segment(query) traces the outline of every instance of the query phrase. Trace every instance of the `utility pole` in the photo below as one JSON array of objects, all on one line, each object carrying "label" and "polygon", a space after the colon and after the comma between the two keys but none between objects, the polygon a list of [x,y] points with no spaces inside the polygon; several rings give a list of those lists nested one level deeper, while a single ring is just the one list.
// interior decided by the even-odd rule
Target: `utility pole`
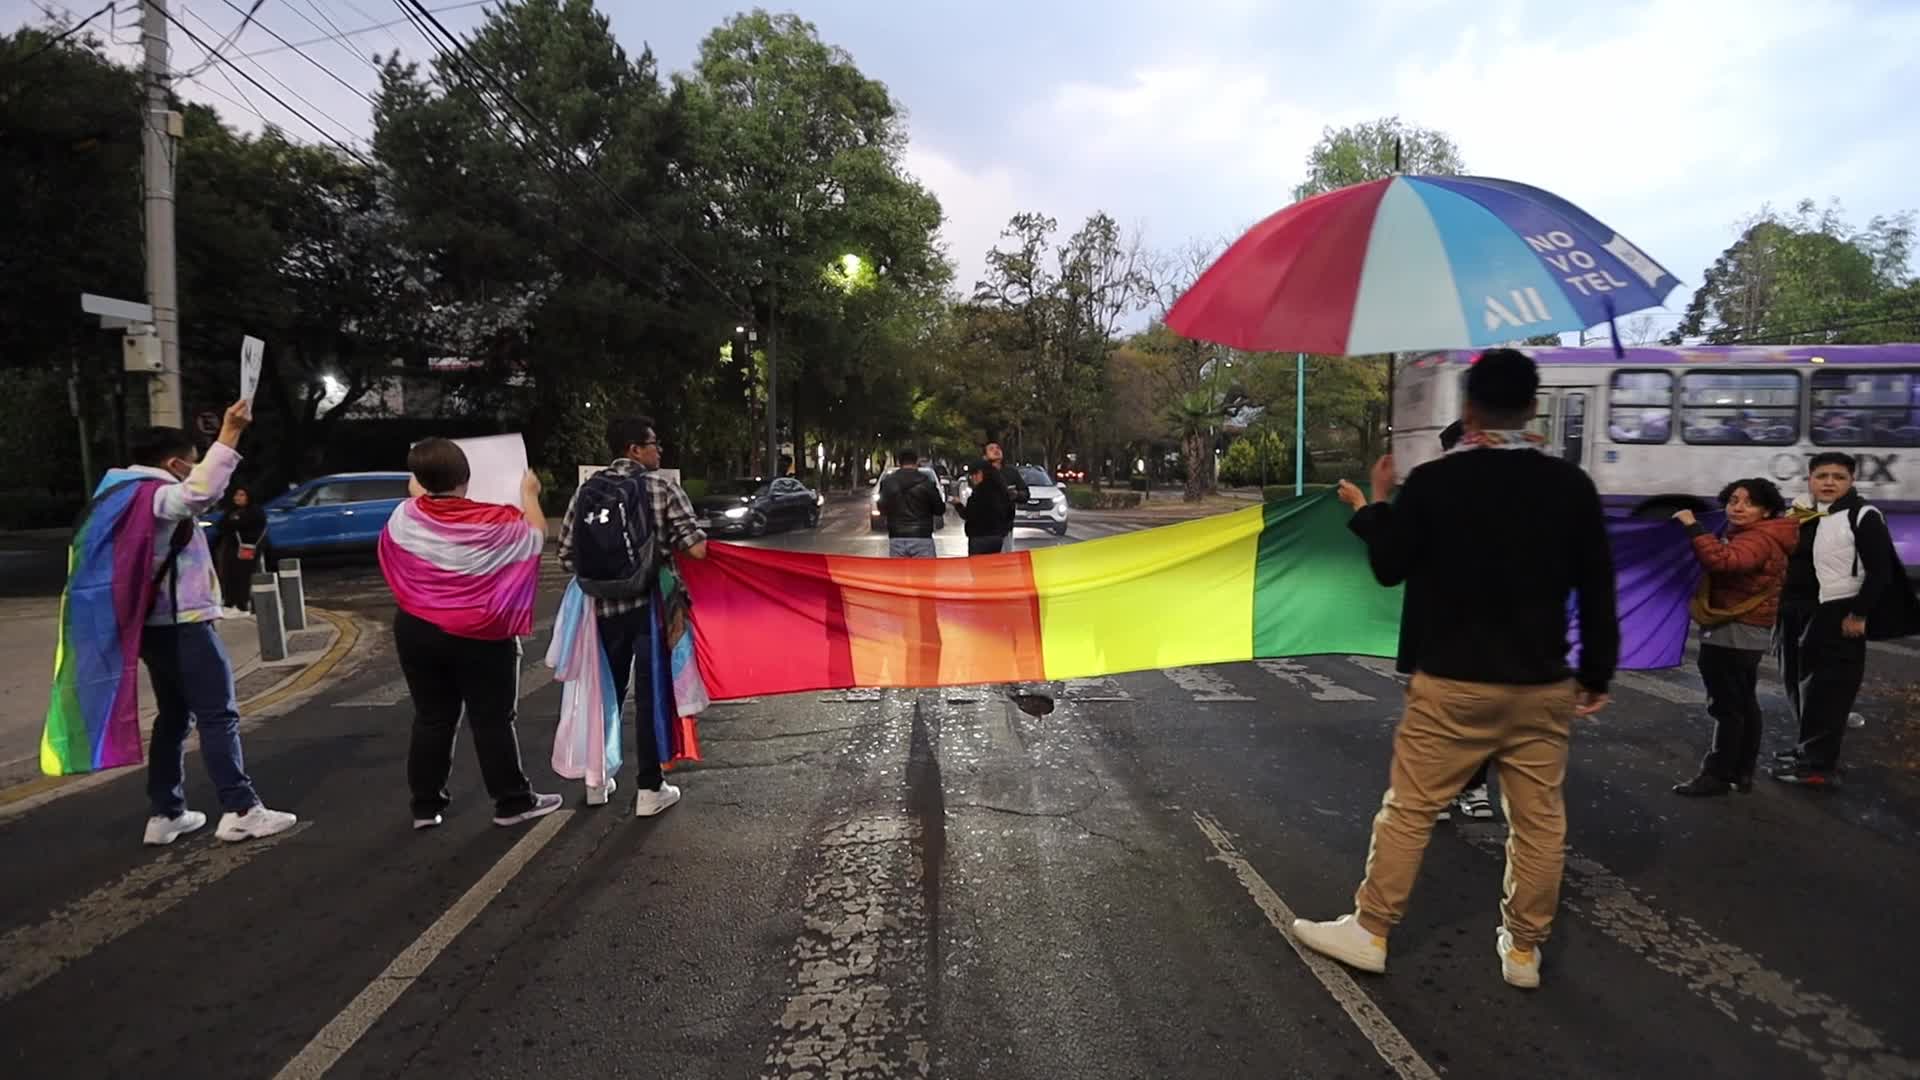
[{"label": "utility pole", "polygon": [[175,232],[175,139],[179,117],[170,109],[168,92],[170,77],[165,0],[143,0],[146,98],[142,129],[144,157],[143,183],[148,299],[161,349],[161,370],[148,386],[149,424],[179,428],[183,423],[177,299]]},{"label": "utility pole", "polygon": [[779,447],[776,400],[777,390],[777,285],[769,285],[769,294],[767,349],[767,401],[768,477],[773,478],[782,475],[779,466]]}]

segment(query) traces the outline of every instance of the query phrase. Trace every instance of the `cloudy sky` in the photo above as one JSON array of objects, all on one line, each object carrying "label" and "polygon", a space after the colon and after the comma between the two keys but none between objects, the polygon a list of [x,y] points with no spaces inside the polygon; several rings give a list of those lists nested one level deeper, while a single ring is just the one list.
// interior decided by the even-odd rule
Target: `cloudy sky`
[{"label": "cloudy sky", "polygon": [[[1236,0],[920,0],[814,0],[794,8],[890,88],[910,116],[909,169],[938,194],[946,213],[945,238],[963,283],[972,283],[1008,215],[1038,209],[1070,226],[1097,209],[1142,229],[1157,248],[1233,233],[1283,206],[1321,129],[1389,115],[1451,133],[1472,172],[1532,182],[1577,202],[1667,265],[1686,283],[1668,302],[1676,312],[1742,217],[1765,205],[1838,198],[1853,222],[1920,206],[1920,143],[1912,117],[1920,92],[1920,4],[1912,0],[1664,0],[1587,6],[1516,0],[1351,0],[1345,3]],[[630,53],[650,45],[667,71],[688,67],[701,37],[740,5],[699,0],[600,0]],[[369,132],[367,104],[296,52],[281,50],[241,62],[270,88],[363,139]],[[294,43],[401,18],[394,0],[265,0],[257,20]],[[304,51],[346,82],[370,91],[369,50],[430,56],[420,37],[406,23]],[[201,36],[216,41],[241,21],[226,0],[174,0],[176,13]],[[182,87],[244,126],[259,127],[215,68]],[[36,8],[91,13],[94,0],[0,0],[0,26],[41,18]],[[312,133],[242,82],[261,112],[299,136]],[[278,44],[258,25],[241,35],[236,55]],[[472,6],[440,15],[454,29],[472,28],[484,9]],[[192,43],[176,40],[174,67],[189,70],[203,58]],[[120,14],[119,39],[133,42],[132,14]]]}]

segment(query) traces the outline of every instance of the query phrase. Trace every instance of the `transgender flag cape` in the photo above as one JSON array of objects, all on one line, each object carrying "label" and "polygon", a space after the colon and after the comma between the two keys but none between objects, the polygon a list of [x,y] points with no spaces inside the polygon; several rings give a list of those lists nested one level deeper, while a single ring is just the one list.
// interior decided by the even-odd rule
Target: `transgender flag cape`
[{"label": "transgender flag cape", "polygon": [[68,581],[62,595],[54,677],[40,750],[41,769],[51,777],[138,764],[142,758],[137,695],[140,638],[155,588],[151,557],[157,529],[151,505],[161,482],[122,469],[104,475],[70,545]]},{"label": "transgender flag cape", "polygon": [[475,502],[464,498],[422,496],[397,506],[380,538],[378,552],[381,569],[401,609],[455,636],[484,641],[531,635],[538,566],[545,537],[528,523],[519,508]]}]

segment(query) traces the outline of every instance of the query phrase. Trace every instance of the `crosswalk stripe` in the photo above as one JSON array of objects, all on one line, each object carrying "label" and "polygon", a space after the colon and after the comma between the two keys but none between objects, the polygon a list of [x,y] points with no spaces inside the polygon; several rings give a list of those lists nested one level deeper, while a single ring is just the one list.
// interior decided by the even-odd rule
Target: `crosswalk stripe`
[{"label": "crosswalk stripe", "polygon": [[1063,684],[1062,697],[1066,700],[1077,702],[1116,702],[1133,700],[1132,696],[1120,686],[1116,679],[1109,677],[1068,679]]},{"label": "crosswalk stripe", "polygon": [[1216,671],[1201,668],[1177,667],[1161,670],[1165,677],[1190,694],[1195,703],[1237,702],[1249,702],[1255,699],[1239,693],[1233,685]]},{"label": "crosswalk stripe", "polygon": [[1311,697],[1318,701],[1372,701],[1376,699],[1370,695],[1348,688],[1333,681],[1330,677],[1310,670],[1296,661],[1274,659],[1257,661],[1256,666],[1267,673],[1295,688],[1311,690]]},{"label": "crosswalk stripe", "polygon": [[0,936],[0,956],[6,957],[6,966],[0,970],[0,1003],[22,994],[69,966],[129,933],[246,864],[256,856],[279,845],[309,828],[312,822],[301,822],[288,832],[272,838],[230,844],[205,837],[184,841],[56,912],[40,924],[19,927]]}]

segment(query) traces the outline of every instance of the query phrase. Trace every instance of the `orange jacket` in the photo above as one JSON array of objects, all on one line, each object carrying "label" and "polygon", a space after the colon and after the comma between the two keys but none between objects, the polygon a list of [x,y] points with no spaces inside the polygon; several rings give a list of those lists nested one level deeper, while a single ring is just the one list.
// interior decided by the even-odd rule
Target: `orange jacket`
[{"label": "orange jacket", "polygon": [[1746,529],[1731,528],[1723,540],[1696,524],[1689,530],[1696,555],[1709,574],[1708,605],[1720,611],[1732,610],[1761,596],[1759,604],[1737,616],[1737,622],[1769,628],[1777,618],[1780,593],[1785,581],[1789,557],[1800,542],[1800,523],[1786,516],[1765,519]]}]

